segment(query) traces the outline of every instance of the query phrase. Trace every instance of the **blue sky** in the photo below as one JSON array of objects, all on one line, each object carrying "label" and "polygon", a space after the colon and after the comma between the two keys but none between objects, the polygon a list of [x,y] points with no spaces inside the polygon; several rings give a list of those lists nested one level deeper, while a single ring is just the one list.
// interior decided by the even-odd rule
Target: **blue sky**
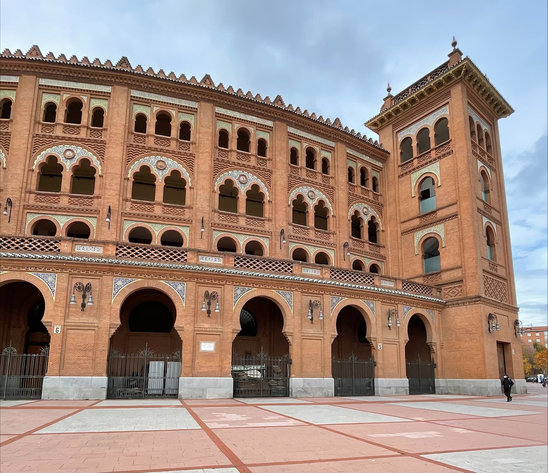
[{"label": "blue sky", "polygon": [[0,48],[28,50],[32,44],[38,44],[43,52],[116,61],[126,55],[132,64],[200,78],[208,72],[214,81],[273,98],[280,93],[284,101],[332,119],[338,116],[344,125],[376,138],[376,134],[364,129],[363,123],[378,113],[389,81],[395,94],[446,60],[453,34],[457,39],[459,48],[482,70],[515,110],[514,114],[499,122],[520,317],[525,325],[547,325],[547,2],[543,0],[520,2],[514,0],[441,2],[428,0],[412,1],[279,0],[275,2],[255,0],[160,0],[156,1],[0,0]]}]

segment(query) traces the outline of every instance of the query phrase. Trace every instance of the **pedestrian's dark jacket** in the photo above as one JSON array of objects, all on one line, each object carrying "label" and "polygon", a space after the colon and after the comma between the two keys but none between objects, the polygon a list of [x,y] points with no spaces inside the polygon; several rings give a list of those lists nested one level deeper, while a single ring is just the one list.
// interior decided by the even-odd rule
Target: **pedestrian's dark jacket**
[{"label": "pedestrian's dark jacket", "polygon": [[502,383],[503,387],[505,392],[510,391],[514,383],[513,382],[508,376],[507,378],[503,378]]}]

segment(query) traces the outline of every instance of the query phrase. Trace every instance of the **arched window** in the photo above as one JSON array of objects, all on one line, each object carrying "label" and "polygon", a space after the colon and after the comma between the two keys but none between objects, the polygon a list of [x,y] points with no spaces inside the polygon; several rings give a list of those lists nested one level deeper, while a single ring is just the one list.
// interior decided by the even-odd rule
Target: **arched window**
[{"label": "arched window", "polygon": [[371,264],[369,268],[369,272],[372,273],[376,274],[380,274],[380,267],[376,264]]},{"label": "arched window", "polygon": [[372,243],[378,243],[378,222],[377,222],[375,217],[371,217],[367,223],[368,227],[368,241]]},{"label": "arched window", "polygon": [[224,129],[220,129],[219,131],[218,138],[218,147],[221,148],[228,149],[229,145],[229,135],[228,131]]},{"label": "arched window", "polygon": [[449,136],[448,119],[444,117],[437,121],[434,127],[434,134],[435,146],[436,146],[449,140]]},{"label": "arched window", "polygon": [[295,165],[297,166],[299,163],[299,157],[298,150],[294,147],[292,147],[290,151],[290,164]]},{"label": "arched window", "polygon": [[490,191],[489,178],[487,174],[483,169],[480,174],[480,180],[481,188],[482,200],[487,203],[490,203]]},{"label": "arched window", "polygon": [[57,106],[55,103],[50,102],[45,105],[44,109],[43,120],[44,122],[55,123],[56,120]]},{"label": "arched window", "polygon": [[237,250],[236,242],[233,239],[229,237],[222,237],[217,243],[217,250],[221,252],[231,252],[235,253]]},{"label": "arched window", "polygon": [[482,147],[484,147],[484,143],[483,130],[480,125],[479,123],[477,126],[477,140],[478,144]]},{"label": "arched window", "polygon": [[237,150],[247,152],[251,151],[250,150],[250,136],[248,130],[244,128],[239,128],[237,134]]},{"label": "arched window", "polygon": [[330,263],[330,259],[326,252],[318,252],[315,256],[315,263],[318,264],[325,265],[329,265]]},{"label": "arched window", "polygon": [[163,200],[164,203],[174,204],[181,205],[185,205],[186,201],[186,181],[181,177],[181,173],[177,170],[173,170],[169,176],[164,179]]},{"label": "arched window", "polygon": [[434,237],[428,237],[424,242],[422,246],[423,251],[423,255],[424,273],[428,273],[433,272],[440,271],[440,261],[439,244],[438,240]]},{"label": "arched window", "polygon": [[420,182],[419,187],[419,196],[420,214],[430,212],[436,209],[435,183],[433,177],[426,177]]},{"label": "arched window", "polygon": [[419,155],[427,151],[431,148],[430,137],[429,133],[430,133],[429,129],[427,128],[423,128],[418,132],[417,137],[417,154]]},{"label": "arched window", "polygon": [[184,121],[180,123],[179,132],[179,140],[186,141],[190,141],[191,139],[191,125],[188,121]]},{"label": "arched window", "polygon": [[355,238],[362,239],[362,235],[363,235],[362,231],[363,225],[363,220],[359,215],[358,211],[354,212],[354,213],[351,218],[351,236]]},{"label": "arched window", "polygon": [[236,213],[238,212],[238,189],[236,188],[231,180],[227,180],[224,184],[219,187],[219,210],[222,211]]},{"label": "arched window", "polygon": [[71,223],[68,227],[66,231],[66,235],[68,238],[72,238],[89,239],[91,232],[89,226],[85,223],[80,221],[76,221]]},{"label": "arched window", "polygon": [[267,155],[267,143],[265,139],[261,138],[260,138],[257,143],[257,155],[262,157],[266,157]]},{"label": "arched window", "polygon": [[360,170],[360,186],[364,187],[368,187],[368,172],[366,168],[365,167],[361,167]]},{"label": "arched window", "polygon": [[133,243],[146,244],[151,244],[152,240],[152,234],[147,228],[143,227],[134,227],[129,233],[128,238],[129,242]]},{"label": "arched window", "polygon": [[104,124],[104,111],[101,107],[97,107],[93,109],[92,114],[91,126],[93,127],[102,128]]},{"label": "arched window", "polygon": [[494,233],[491,227],[487,226],[486,230],[486,234],[487,256],[490,261],[495,261],[495,238]]},{"label": "arched window", "polygon": [[292,203],[292,223],[305,226],[307,225],[307,213],[308,207],[302,195],[298,195],[296,199]]},{"label": "arched window", "polygon": [[44,164],[41,165],[40,169],[37,191],[54,192],[60,192],[62,184],[62,176],[63,166],[60,164],[55,156],[49,156]]},{"label": "arched window", "polygon": [[324,157],[323,159],[322,157],[322,174],[327,175],[329,175],[330,169],[330,162],[328,158]]},{"label": "arched window", "polygon": [[172,118],[170,114],[166,112],[159,112],[156,116],[155,131],[156,135],[171,137],[171,122]]},{"label": "arched window", "polygon": [[253,184],[246,194],[246,215],[260,217],[264,217],[264,195],[257,184]]},{"label": "arched window", "polygon": [[306,160],[305,164],[306,168],[312,169],[315,170],[316,168],[316,153],[314,149],[310,147],[306,147]]},{"label": "arched window", "polygon": [[314,227],[318,229],[324,230],[328,230],[328,209],[323,201],[320,200],[314,208]]},{"label": "arched window", "polygon": [[163,246],[182,247],[183,245],[183,239],[182,235],[178,231],[172,230],[166,230],[162,235],[159,243]]},{"label": "arched window", "polygon": [[412,140],[410,137],[406,137],[400,144],[400,159],[401,163],[403,163],[413,158],[413,151]]},{"label": "arched window", "polygon": [[132,193],[131,198],[137,200],[149,201],[153,202],[155,199],[155,186],[156,176],[152,173],[148,166],[141,166],[138,172],[133,175]]},{"label": "arched window", "polygon": [[139,114],[135,116],[134,132],[139,133],[146,133],[147,131],[147,116],[143,114]]},{"label": "arched window", "polygon": [[485,135],[485,139],[486,151],[490,154],[492,154],[492,147],[491,138],[488,132],[486,130]]},{"label": "arched window", "polygon": [[81,159],[76,167],[75,165],[72,175],[71,186],[70,192],[73,194],[94,195],[95,178],[96,170],[91,165],[89,159]]},{"label": "arched window", "polygon": [[354,184],[355,182],[355,172],[353,167],[348,167],[347,172],[347,178],[348,182]]},{"label": "arched window", "polygon": [[475,123],[472,117],[470,115],[469,117],[469,127],[471,139],[474,141],[477,141],[476,134],[476,130]]},{"label": "arched window", "polygon": [[259,256],[263,256],[263,247],[259,242],[255,241],[250,241],[246,244],[245,249],[245,254],[250,255]]},{"label": "arched window", "polygon": [[307,262],[308,262],[308,253],[302,248],[298,248],[293,251],[292,256],[292,260],[296,261]]},{"label": "arched window", "polygon": [[76,124],[81,124],[82,116],[82,111],[83,105],[81,100],[74,98],[69,101],[66,108],[65,115],[65,123]]},{"label": "arched window", "polygon": [[0,109],[0,118],[3,119],[11,119],[12,101],[9,99],[5,99],[1,102]]},{"label": "arched window", "polygon": [[55,236],[57,229],[55,224],[51,221],[47,219],[39,219],[33,226],[32,231],[32,235],[37,236]]},{"label": "arched window", "polygon": [[357,259],[353,261],[352,265],[352,269],[355,270],[360,271],[364,271],[364,263],[360,260]]},{"label": "arched window", "polygon": [[372,179],[372,191],[378,193],[379,191],[378,178],[375,176],[373,176]]}]

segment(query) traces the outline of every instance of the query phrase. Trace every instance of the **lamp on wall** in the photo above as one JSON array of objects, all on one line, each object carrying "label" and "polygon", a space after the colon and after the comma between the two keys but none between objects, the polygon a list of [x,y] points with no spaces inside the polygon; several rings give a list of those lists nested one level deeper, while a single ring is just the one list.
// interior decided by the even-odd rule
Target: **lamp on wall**
[{"label": "lamp on wall", "polygon": [[105,220],[106,221],[108,225],[108,229],[110,229],[111,217],[111,207],[109,204],[108,208],[107,213]]},{"label": "lamp on wall", "polygon": [[397,309],[393,308],[392,308],[388,310],[387,325],[390,331],[392,328],[393,323],[395,323],[396,327],[400,327],[400,318],[399,320]]},{"label": "lamp on wall", "polygon": [[521,321],[518,319],[516,319],[514,323],[514,329],[515,335],[516,337],[521,336],[523,335],[524,331],[523,325]]},{"label": "lamp on wall", "polygon": [[206,290],[204,293],[204,297],[202,307],[202,311],[206,312],[208,317],[210,317],[211,313],[211,307],[212,301],[216,301],[215,309],[214,309],[217,314],[220,310],[219,301],[219,296],[217,292],[215,291],[210,292]]},{"label": "lamp on wall", "polygon": [[343,261],[345,261],[346,257],[346,256],[350,256],[349,248],[349,244],[348,241],[345,241],[343,244]]},{"label": "lamp on wall", "polygon": [[280,249],[282,249],[282,244],[284,244],[286,243],[285,234],[285,230],[282,228],[280,231]]},{"label": "lamp on wall", "polygon": [[76,300],[75,293],[80,291],[82,294],[82,300],[80,305],[81,311],[85,310],[86,305],[93,306],[92,291],[92,287],[91,283],[84,284],[80,282],[77,282],[74,284],[72,296],[69,304],[76,304]]},{"label": "lamp on wall", "polygon": [[488,324],[488,333],[492,333],[499,330],[499,326],[498,319],[497,315],[493,313],[489,313],[488,316],[487,320]]},{"label": "lamp on wall", "polygon": [[203,235],[205,231],[204,221],[204,217],[202,215],[201,220],[201,224],[200,233],[201,231],[200,235],[201,235],[200,237],[202,240],[203,236]]},{"label": "lamp on wall", "polygon": [[3,215],[7,215],[8,217],[8,223],[10,223],[11,219],[11,215],[13,203],[10,197],[9,196],[6,200],[5,206],[3,210]]},{"label": "lamp on wall", "polygon": [[309,308],[307,316],[307,317],[313,324],[314,317],[314,313],[316,309],[320,309],[318,314],[319,320],[323,320],[323,312],[320,300],[314,300],[310,299],[309,302]]}]

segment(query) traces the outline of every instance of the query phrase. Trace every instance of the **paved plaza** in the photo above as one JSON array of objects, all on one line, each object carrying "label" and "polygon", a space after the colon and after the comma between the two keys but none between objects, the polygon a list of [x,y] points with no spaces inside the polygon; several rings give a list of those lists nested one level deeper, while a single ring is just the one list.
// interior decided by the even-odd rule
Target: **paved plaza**
[{"label": "paved plaza", "polygon": [[450,472],[531,473],[547,471],[547,389],[537,384],[528,383],[528,394],[514,396],[513,402],[507,403],[504,397],[490,398],[470,396],[424,395],[400,397],[310,398],[191,400],[19,401],[0,401],[0,473],[104,472],[269,473],[296,472],[401,472],[446,473]]}]

